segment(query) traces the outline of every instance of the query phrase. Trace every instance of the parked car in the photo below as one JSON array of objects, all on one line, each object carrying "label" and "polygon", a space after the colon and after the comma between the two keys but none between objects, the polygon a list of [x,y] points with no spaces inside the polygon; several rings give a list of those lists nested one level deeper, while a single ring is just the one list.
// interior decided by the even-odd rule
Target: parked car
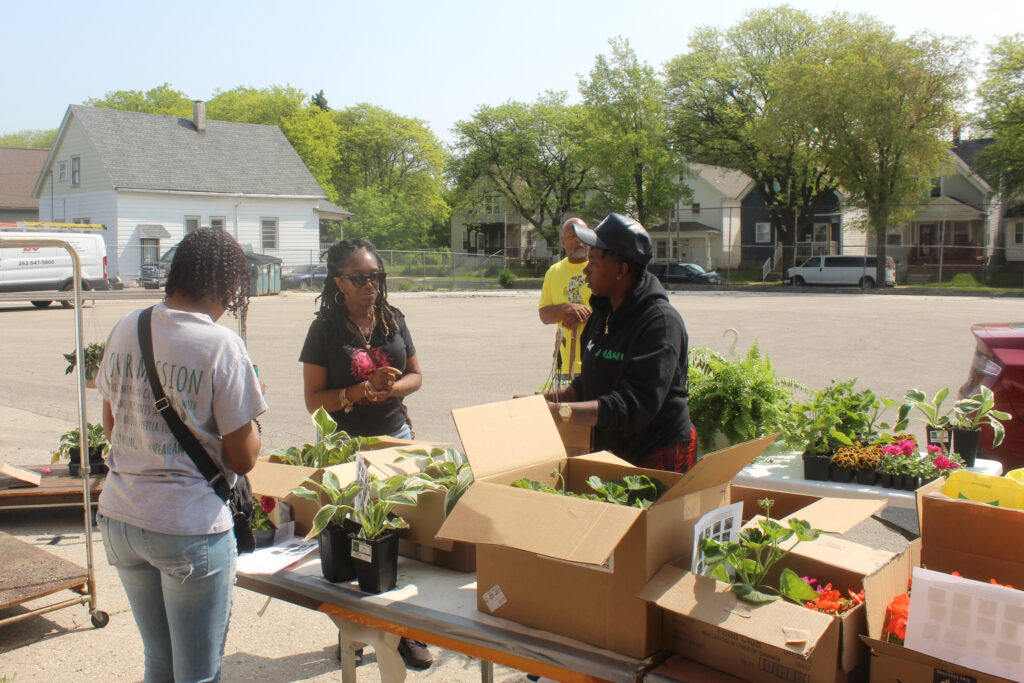
[{"label": "parked car", "polygon": [[707,271],[699,265],[694,263],[652,263],[648,265],[648,270],[659,279],[663,285],[674,284],[688,284],[717,285],[724,284],[725,280],[716,271]]},{"label": "parked car", "polygon": [[1003,461],[1005,469],[1024,467],[1024,323],[993,323],[972,325],[971,331],[976,341],[975,353],[968,374],[967,380],[959,389],[958,398],[973,396],[981,385],[989,386],[994,395],[996,408],[1010,414],[1012,419],[1004,424],[1005,438],[998,448],[992,449],[992,429],[982,429],[979,450],[991,457]]},{"label": "parked car", "polygon": [[326,264],[306,264],[291,268],[281,274],[281,285],[282,289],[321,289],[326,281],[327,271]]},{"label": "parked car", "polygon": [[[782,279],[785,284],[804,285],[856,285],[865,288],[874,288],[875,284],[877,256],[868,256],[816,256],[809,258],[798,266],[786,269]],[[896,286],[895,261],[887,255],[885,273],[886,286]]]},{"label": "parked car", "polygon": [[140,273],[138,281],[143,288],[150,289],[156,289],[163,288],[166,284],[168,273],[176,251],[177,245],[169,249],[162,255],[158,261],[144,261],[140,268]]}]

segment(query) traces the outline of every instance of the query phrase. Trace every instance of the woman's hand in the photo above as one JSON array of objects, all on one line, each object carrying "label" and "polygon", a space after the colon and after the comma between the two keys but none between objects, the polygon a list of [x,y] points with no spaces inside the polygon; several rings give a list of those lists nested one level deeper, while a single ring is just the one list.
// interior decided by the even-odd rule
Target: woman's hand
[{"label": "woman's hand", "polygon": [[365,400],[370,403],[379,403],[389,398],[393,387],[389,386],[382,390],[377,390],[369,378],[362,383],[362,387]]},{"label": "woman's hand", "polygon": [[377,392],[389,393],[393,385],[402,375],[401,371],[393,367],[385,366],[374,370],[367,380],[371,383],[373,389]]}]

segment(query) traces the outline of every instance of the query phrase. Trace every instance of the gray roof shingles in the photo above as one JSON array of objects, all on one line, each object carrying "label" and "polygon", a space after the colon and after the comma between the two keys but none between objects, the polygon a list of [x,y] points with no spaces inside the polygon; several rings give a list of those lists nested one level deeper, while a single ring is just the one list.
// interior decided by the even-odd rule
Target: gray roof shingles
[{"label": "gray roof shingles", "polygon": [[100,159],[106,174],[115,188],[197,192],[308,196],[322,198],[326,195],[279,128],[275,126],[207,120],[205,132],[198,132],[190,118],[129,112],[76,105],[71,105],[71,113],[84,129]]}]

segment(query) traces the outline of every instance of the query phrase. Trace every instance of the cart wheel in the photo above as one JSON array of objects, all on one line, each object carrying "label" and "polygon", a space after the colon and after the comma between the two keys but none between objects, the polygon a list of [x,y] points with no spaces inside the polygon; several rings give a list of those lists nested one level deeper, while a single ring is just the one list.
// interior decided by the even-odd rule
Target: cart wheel
[{"label": "cart wheel", "polygon": [[94,627],[99,628],[105,627],[109,622],[109,616],[107,612],[96,610],[91,613],[91,620]]}]

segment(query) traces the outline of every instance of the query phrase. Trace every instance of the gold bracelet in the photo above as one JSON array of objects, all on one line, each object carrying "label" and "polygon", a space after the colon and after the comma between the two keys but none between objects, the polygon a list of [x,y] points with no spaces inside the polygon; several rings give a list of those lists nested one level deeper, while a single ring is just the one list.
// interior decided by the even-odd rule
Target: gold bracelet
[{"label": "gold bracelet", "polygon": [[342,387],[339,391],[339,398],[341,405],[339,409],[346,413],[352,413],[353,402],[347,398],[347,387]]}]

